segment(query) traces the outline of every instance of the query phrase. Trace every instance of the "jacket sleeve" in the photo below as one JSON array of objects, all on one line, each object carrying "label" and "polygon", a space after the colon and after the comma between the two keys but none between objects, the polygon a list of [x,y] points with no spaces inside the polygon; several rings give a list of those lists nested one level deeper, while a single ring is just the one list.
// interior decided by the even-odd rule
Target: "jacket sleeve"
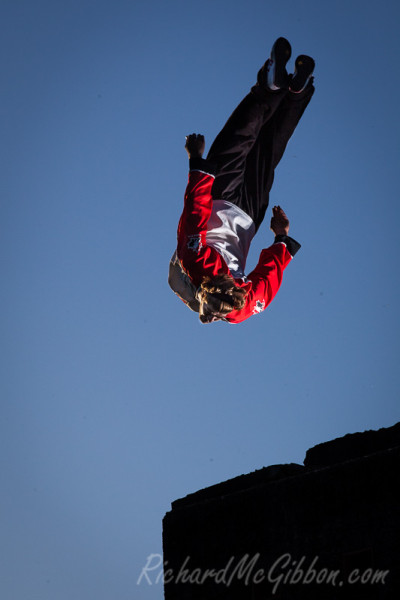
[{"label": "jacket sleeve", "polygon": [[300,248],[300,244],[288,236],[281,235],[276,236],[274,244],[266,249],[262,250],[258,263],[255,269],[248,275],[247,280],[251,284],[246,299],[246,303],[244,307],[241,311],[234,311],[228,315],[228,320],[232,322],[240,322],[255,314],[262,312],[272,301],[281,286],[283,276],[283,272],[292,259],[294,255]]},{"label": "jacket sleeve", "polygon": [[189,176],[184,198],[184,208],[180,220],[178,228],[178,241],[182,238],[186,239],[195,236],[197,236],[205,242],[205,237],[207,229],[207,224],[211,214],[212,208],[212,200],[211,191],[215,176],[213,167],[208,161],[198,158],[189,160]]},{"label": "jacket sleeve", "polygon": [[207,226],[212,210],[212,198],[211,191],[215,175],[215,170],[212,164],[200,158],[196,158],[189,161],[189,177],[184,199],[184,208],[179,222],[177,254],[183,268],[196,287],[200,285],[204,276],[215,276],[216,274],[229,272],[227,265],[216,250],[208,246],[206,242]]}]

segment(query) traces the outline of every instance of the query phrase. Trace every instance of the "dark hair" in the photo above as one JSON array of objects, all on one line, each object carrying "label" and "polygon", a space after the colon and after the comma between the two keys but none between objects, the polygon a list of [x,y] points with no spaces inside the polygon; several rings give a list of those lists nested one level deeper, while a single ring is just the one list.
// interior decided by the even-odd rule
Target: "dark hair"
[{"label": "dark hair", "polygon": [[214,313],[227,314],[234,310],[240,310],[244,307],[246,294],[245,290],[237,286],[233,278],[227,274],[219,275],[213,278],[208,277],[204,278],[197,296],[201,299],[200,316],[200,320],[204,323],[210,322]]}]

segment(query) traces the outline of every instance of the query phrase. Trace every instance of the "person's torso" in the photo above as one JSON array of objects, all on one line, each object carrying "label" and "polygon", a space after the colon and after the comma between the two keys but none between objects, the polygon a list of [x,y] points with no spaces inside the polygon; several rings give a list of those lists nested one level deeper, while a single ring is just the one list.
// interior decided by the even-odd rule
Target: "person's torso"
[{"label": "person's torso", "polygon": [[[218,253],[226,264],[231,274],[240,286],[246,286],[245,267],[250,245],[255,233],[255,225],[251,217],[238,207],[225,200],[214,200],[212,212],[207,225],[206,243]],[[198,312],[199,305],[196,295],[196,288],[190,278],[183,269],[176,252],[171,259],[168,282],[172,290],[193,310]]]}]

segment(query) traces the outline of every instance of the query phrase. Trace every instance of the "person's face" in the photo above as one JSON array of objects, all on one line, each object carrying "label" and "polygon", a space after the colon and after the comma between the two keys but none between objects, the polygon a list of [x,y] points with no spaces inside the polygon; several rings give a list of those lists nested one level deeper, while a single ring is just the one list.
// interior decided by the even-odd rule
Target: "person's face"
[{"label": "person's face", "polygon": [[204,301],[203,300],[200,304],[200,309],[201,321],[204,323],[210,323],[215,322],[222,319],[224,316],[222,313],[213,311],[209,305]]}]

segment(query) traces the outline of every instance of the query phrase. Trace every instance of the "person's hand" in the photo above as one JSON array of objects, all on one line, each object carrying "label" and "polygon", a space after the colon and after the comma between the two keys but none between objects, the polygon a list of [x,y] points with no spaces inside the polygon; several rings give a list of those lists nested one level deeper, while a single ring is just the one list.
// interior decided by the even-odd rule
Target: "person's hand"
[{"label": "person's hand", "polygon": [[201,158],[204,152],[205,146],[205,139],[203,135],[194,133],[186,136],[185,148],[188,154],[189,158]]},{"label": "person's hand", "polygon": [[283,210],[280,206],[274,206],[272,210],[273,211],[273,215],[270,226],[271,230],[277,235],[288,235],[289,229],[289,220],[287,216]]}]

